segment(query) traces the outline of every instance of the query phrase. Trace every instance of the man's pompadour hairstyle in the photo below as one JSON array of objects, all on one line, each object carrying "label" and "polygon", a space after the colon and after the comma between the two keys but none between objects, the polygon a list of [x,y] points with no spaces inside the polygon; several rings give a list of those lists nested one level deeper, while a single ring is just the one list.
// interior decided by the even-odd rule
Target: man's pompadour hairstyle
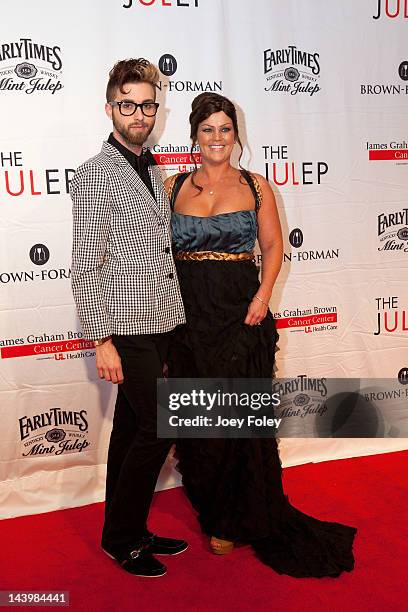
[{"label": "man's pompadour hairstyle", "polygon": [[106,92],[107,103],[113,100],[117,88],[124,94],[123,87],[125,83],[131,83],[144,82],[149,83],[155,88],[159,81],[159,72],[156,66],[142,57],[137,59],[130,59],[118,61],[109,73],[109,79]]}]

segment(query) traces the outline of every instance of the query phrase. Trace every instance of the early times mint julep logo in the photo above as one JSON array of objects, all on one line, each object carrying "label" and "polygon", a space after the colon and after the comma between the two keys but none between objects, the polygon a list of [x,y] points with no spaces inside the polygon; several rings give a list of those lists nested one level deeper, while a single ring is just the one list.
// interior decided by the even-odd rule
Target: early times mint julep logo
[{"label": "early times mint julep logo", "polygon": [[292,95],[303,93],[312,96],[322,89],[318,83],[320,75],[319,53],[311,53],[306,51],[300,50],[294,45],[290,45],[286,48],[273,50],[269,49],[264,50],[263,55],[263,66],[266,79],[265,91],[274,92],[286,92]]},{"label": "early times mint julep logo", "polygon": [[78,453],[86,450],[91,444],[88,438],[87,410],[73,411],[64,410],[59,407],[53,407],[43,413],[22,417],[18,420],[23,457],[31,456],[52,455],[57,456],[72,453]]},{"label": "early times mint julep logo", "polygon": [[380,244],[378,247],[378,251],[398,251],[408,253],[408,208],[404,208],[404,209],[378,215],[378,235]]},{"label": "early times mint julep logo", "polygon": [[55,93],[63,88],[61,80],[62,68],[61,50],[59,46],[50,46],[38,43],[29,38],[21,38],[17,41],[0,44],[0,91],[22,92],[29,94],[40,92]]}]

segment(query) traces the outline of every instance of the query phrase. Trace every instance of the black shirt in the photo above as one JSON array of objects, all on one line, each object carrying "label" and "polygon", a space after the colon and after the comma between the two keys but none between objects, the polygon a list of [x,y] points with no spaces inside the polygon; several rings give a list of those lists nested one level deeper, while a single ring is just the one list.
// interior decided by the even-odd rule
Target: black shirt
[{"label": "black shirt", "polygon": [[150,150],[143,151],[141,155],[137,155],[120,143],[111,133],[108,139],[108,143],[115,147],[125,158],[138,174],[153,196],[156,199],[148,169],[149,165],[156,165],[156,162]]}]

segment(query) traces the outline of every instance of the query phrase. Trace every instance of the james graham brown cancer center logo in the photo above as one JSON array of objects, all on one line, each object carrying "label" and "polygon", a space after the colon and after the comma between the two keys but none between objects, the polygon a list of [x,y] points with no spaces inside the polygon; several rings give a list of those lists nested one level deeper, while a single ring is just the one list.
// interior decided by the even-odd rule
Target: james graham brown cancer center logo
[{"label": "james graham brown cancer center logo", "polygon": [[65,363],[69,360],[86,358],[95,356],[94,343],[83,338],[82,332],[78,331],[69,330],[62,333],[43,332],[40,334],[30,333],[24,336],[7,338],[0,338],[0,357],[3,359],[8,359],[24,357],[33,357],[37,360],[51,360]]},{"label": "james graham brown cancer center logo", "polygon": [[319,92],[321,88],[319,84],[320,74],[320,58],[319,53],[315,52],[306,51],[299,49],[294,45],[289,45],[285,48],[275,49],[266,49],[263,53],[263,69],[266,81],[264,90],[270,92],[285,92],[291,95],[304,94],[312,96]]},{"label": "james graham brown cancer center logo", "polygon": [[205,92],[222,92],[222,80],[215,81],[207,80],[192,80],[179,78],[177,79],[171,79],[180,68],[177,59],[171,53],[165,53],[159,58],[158,63],[160,71],[165,78],[165,79],[160,80],[157,87],[160,91],[164,89],[170,92],[192,92],[196,93]]},{"label": "james graham brown cancer center logo", "polygon": [[366,142],[366,148],[368,151],[368,157],[369,161],[394,161],[396,165],[406,165],[408,162],[408,143],[404,138],[399,140],[393,140],[386,142]]},{"label": "james graham brown cancer center logo", "polygon": [[338,329],[338,312],[336,306],[315,306],[306,308],[285,309],[281,311],[273,313],[277,329],[289,329],[290,332],[301,332],[305,333],[322,332],[330,332]]},{"label": "james graham brown cancer center logo", "polygon": [[201,164],[201,156],[198,145],[194,146],[192,154],[190,151],[190,146],[186,145],[175,145],[170,143],[168,144],[154,144],[150,149],[157,163],[161,169],[165,170],[170,174],[177,172],[189,172],[195,169],[193,156],[197,164]]},{"label": "james graham brown cancer center logo", "polygon": [[22,417],[18,419],[18,423],[21,443],[21,456],[28,457],[47,455],[52,455],[56,456],[73,453],[79,453],[88,449],[91,444],[88,438],[88,423],[86,410],[72,411],[64,410],[59,407],[54,407],[42,413]]},{"label": "james graham brown cancer center logo", "polygon": [[30,94],[44,92],[54,94],[64,87],[61,80],[62,68],[61,48],[57,45],[50,45],[34,41],[30,38],[21,38],[16,41],[0,43],[0,91],[19,92]]}]

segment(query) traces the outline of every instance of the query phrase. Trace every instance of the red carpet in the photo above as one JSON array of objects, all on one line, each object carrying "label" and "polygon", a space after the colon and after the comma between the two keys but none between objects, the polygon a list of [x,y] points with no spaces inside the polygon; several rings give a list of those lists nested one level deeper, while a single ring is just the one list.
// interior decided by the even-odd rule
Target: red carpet
[{"label": "red carpet", "polygon": [[276,574],[257,560],[249,547],[239,548],[227,557],[217,557],[208,552],[206,539],[200,535],[193,512],[180,488],[157,493],[151,513],[150,528],[166,535],[182,537],[189,541],[190,549],[177,557],[166,558],[168,573],[165,577],[152,579],[135,578],[120,569],[98,549],[104,506],[100,504],[64,511],[0,521],[0,590],[70,590],[71,610],[95,612],[137,610],[167,612],[199,611],[218,612],[222,610],[251,611],[317,612],[330,611],[398,612],[406,609],[406,583],[408,555],[407,496],[407,469],[408,452],[393,453],[289,468],[285,470],[285,488],[292,503],[303,511],[322,519],[344,522],[359,528],[355,545],[356,567],[353,573],[334,579],[296,579]]}]

